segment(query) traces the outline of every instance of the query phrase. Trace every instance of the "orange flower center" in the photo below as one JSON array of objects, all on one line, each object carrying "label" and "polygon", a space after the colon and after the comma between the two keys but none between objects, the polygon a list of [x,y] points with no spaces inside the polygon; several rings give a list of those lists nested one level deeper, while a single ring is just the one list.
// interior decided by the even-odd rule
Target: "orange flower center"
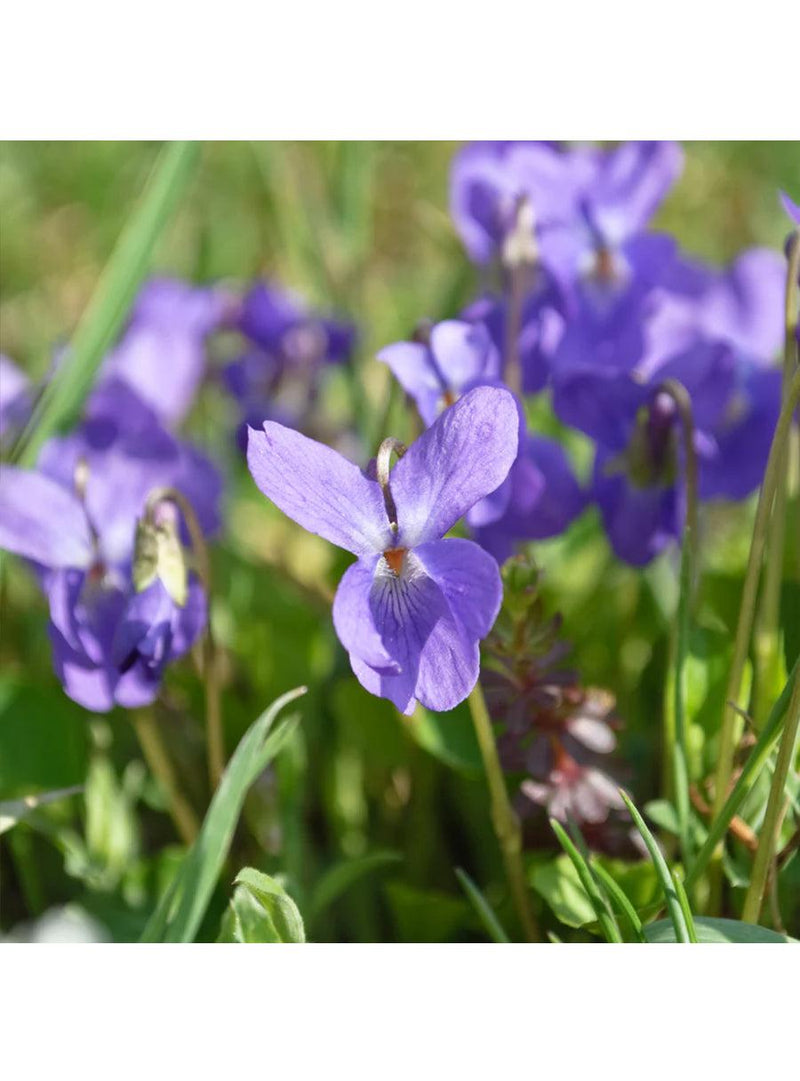
[{"label": "orange flower center", "polygon": [[402,570],[406,552],[406,548],[391,548],[384,551],[383,556],[392,573],[395,577],[399,576]]}]

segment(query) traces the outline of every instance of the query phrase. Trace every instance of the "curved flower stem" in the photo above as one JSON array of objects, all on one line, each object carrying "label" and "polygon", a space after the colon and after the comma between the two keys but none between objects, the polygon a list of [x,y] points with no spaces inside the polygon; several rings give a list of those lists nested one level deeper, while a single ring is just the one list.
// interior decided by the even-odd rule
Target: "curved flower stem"
[{"label": "curved flower stem", "polygon": [[[789,490],[789,442],[782,453],[779,471],[779,480],[768,543],[764,573],[764,585],[759,605],[755,644],[756,680],[755,685],[754,719],[758,728],[763,723],[780,681],[780,603]],[[785,330],[782,388],[782,398],[786,395],[790,382],[798,363],[795,330],[798,318],[797,291],[796,285],[800,271],[800,230],[796,230],[791,239],[786,281],[784,306]]]},{"label": "curved flower stem", "polygon": [[166,796],[169,813],[181,838],[188,846],[193,843],[199,832],[200,824],[194,810],[181,791],[158,724],[151,711],[142,709],[130,712],[131,719],[148,766],[163,789]]},{"label": "curved flower stem", "polygon": [[769,874],[777,844],[783,808],[786,782],[793,760],[800,722],[800,669],[796,669],[792,695],[780,744],[763,823],[752,871],[750,883],[745,899],[742,918],[746,922],[755,923],[759,920]]},{"label": "curved flower stem", "polygon": [[[800,399],[800,372],[796,371],[783,398],[781,410],[773,439],[757,506],[750,552],[747,565],[728,681],[726,690],[714,790],[714,819],[719,815],[726,801],[730,784],[739,723],[737,708],[753,623],[759,577],[765,549],[771,510],[778,484],[783,451],[787,443],[794,411]],[[718,877],[721,850],[718,850],[716,864]]]},{"label": "curved flower stem", "polygon": [[150,493],[147,502],[147,513],[151,512],[159,502],[171,502],[182,512],[190,537],[198,575],[207,597],[208,615],[204,643],[203,672],[205,688],[207,751],[209,778],[212,790],[216,790],[225,768],[225,754],[217,657],[211,621],[212,579],[208,548],[194,509],[188,499],[175,488],[159,488]]},{"label": "curved flower stem", "polygon": [[505,779],[499,759],[492,725],[479,681],[469,696],[468,701],[489,787],[492,821],[500,845],[511,893],[526,940],[530,942],[539,940],[540,936],[531,905],[522,859],[522,843],[519,822],[509,800]]},{"label": "curved flower stem", "polygon": [[697,552],[698,536],[698,469],[694,435],[694,423],[690,396],[684,386],[676,380],[668,379],[658,389],[671,397],[677,408],[682,423],[685,457],[686,515],[681,557],[680,586],[674,652],[674,674],[671,683],[673,698],[674,724],[674,737],[672,749],[674,795],[678,819],[681,851],[685,869],[689,870],[692,858],[690,811],[690,782],[688,764],[684,667],[689,648],[688,644],[692,593],[698,566]]}]

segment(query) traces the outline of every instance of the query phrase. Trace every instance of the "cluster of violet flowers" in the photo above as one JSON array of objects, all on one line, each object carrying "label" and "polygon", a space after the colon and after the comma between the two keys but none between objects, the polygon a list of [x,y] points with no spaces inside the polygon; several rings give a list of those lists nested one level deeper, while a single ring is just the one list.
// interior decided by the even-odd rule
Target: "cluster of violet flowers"
[{"label": "cluster of violet flowers", "polygon": [[[53,666],[68,695],[89,710],[103,713],[117,704],[132,709],[154,701],[167,663],[184,656],[201,635],[208,619],[208,598],[189,544],[216,534],[220,527],[223,480],[219,467],[177,433],[210,375],[208,342],[220,332],[234,332],[240,353],[220,367],[222,381],[241,415],[240,434],[255,417],[277,416],[297,426],[306,426],[324,367],[347,359],[356,339],[353,325],[313,314],[295,297],[273,285],[257,281],[241,298],[221,287],[196,287],[175,279],[155,277],[141,289],[120,340],[104,359],[78,425],[67,435],[49,440],[42,448],[34,470],[0,465],[0,546],[29,561],[49,605]],[[0,451],[9,455],[32,413],[38,395],[66,355],[60,348],[47,375],[38,388],[7,356],[0,356]]]},{"label": "cluster of violet flowers", "polygon": [[[459,152],[451,170],[451,209],[456,228],[488,287],[456,317],[426,327],[378,353],[415,404],[425,430],[409,448],[388,437],[363,469],[306,433],[320,434],[314,414],[327,368],[349,362],[357,341],[353,324],[317,314],[273,283],[257,282],[240,298],[223,289],[156,278],[143,287],[121,339],[106,359],[77,429],[43,447],[34,472],[4,465],[0,474],[0,545],[30,560],[49,603],[55,669],[70,696],[94,711],[152,701],[167,663],[187,652],[206,624],[208,598],[187,554],[187,511],[207,537],[219,529],[222,477],[210,460],[176,434],[208,373],[207,340],[218,331],[235,332],[238,352],[216,370],[238,413],[237,437],[259,489],[297,523],[357,556],[339,584],[332,613],[336,630],[362,686],[409,714],[418,702],[436,711],[452,709],[470,693],[479,675],[479,642],[491,630],[503,598],[499,566],[521,543],[560,535],[591,504],[597,504],[614,553],[631,564],[644,565],[680,535],[684,510],[678,418],[664,381],[682,382],[692,402],[701,500],[743,498],[759,484],[778,412],[781,377],[772,362],[780,344],[784,262],[776,252],[753,249],[719,272],[683,255],[672,238],[648,229],[650,220],[682,169],[682,153],[676,143],[628,143],[611,150],[536,143],[477,143]],[[595,447],[592,477],[580,481],[562,445],[529,429],[527,397],[545,392],[559,421],[587,435]],[[36,391],[6,357],[1,359],[0,449],[7,450],[34,403]],[[471,538],[445,536],[463,518]]]}]

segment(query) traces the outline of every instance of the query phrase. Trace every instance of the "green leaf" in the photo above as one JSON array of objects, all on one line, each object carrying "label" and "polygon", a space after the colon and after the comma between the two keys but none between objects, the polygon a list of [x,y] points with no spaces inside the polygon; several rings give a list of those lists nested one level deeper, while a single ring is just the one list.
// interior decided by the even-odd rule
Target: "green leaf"
[{"label": "green leaf", "polygon": [[509,939],[499,920],[483,894],[468,874],[459,868],[455,868],[455,873],[463,889],[490,937],[497,943],[509,943]]},{"label": "green leaf", "polygon": [[400,853],[389,851],[380,851],[338,862],[327,870],[320,878],[314,887],[308,907],[309,922],[311,923],[343,894],[364,877],[401,861],[402,857]]},{"label": "green leaf", "polygon": [[564,850],[574,866],[581,884],[590,902],[595,919],[599,922],[603,934],[607,941],[619,943],[622,939],[620,930],[609,904],[603,896],[588,861],[578,848],[558,821],[551,817],[551,826]]},{"label": "green leaf", "polygon": [[21,440],[17,456],[20,465],[33,465],[43,443],[78,413],[91,386],[101,361],[122,327],[137,290],[148,269],[156,241],[186,189],[199,149],[195,143],[175,142],[164,146],[149,179],[140,203],[129,218],[75,332],[68,352],[42,394]]},{"label": "green leaf", "polygon": [[663,892],[668,912],[675,930],[675,941],[689,944],[691,937],[681,903],[671,873],[661,849],[634,804],[624,791],[619,791],[638,830],[647,846]]},{"label": "green leaf", "polygon": [[0,802],[0,834],[11,829],[33,811],[47,804],[58,801],[81,792],[82,786],[73,786],[68,788],[61,789],[36,795],[27,796],[17,800]]},{"label": "green leaf", "polygon": [[[701,943],[792,943],[798,941],[769,929],[735,920],[721,918],[697,917],[694,922],[697,934],[697,941]],[[675,929],[671,920],[663,919],[645,927],[645,933],[648,943],[676,943]]]},{"label": "green leaf", "polygon": [[209,808],[197,839],[187,853],[178,873],[148,922],[141,941],[189,942],[194,939],[208,905],[229,849],[247,791],[272,758],[276,755],[296,726],[298,718],[290,718],[275,732],[270,733],[271,726],[284,706],[307,692],[305,688],[297,688],[276,700],[246,732],[230,760]]},{"label": "green leaf", "polygon": [[597,917],[594,909],[582,886],[577,872],[571,860],[565,855],[560,855],[556,859],[534,866],[529,873],[529,880],[533,889],[545,900],[560,922],[570,927],[578,928],[594,922]]},{"label": "green leaf", "polygon": [[679,835],[679,827],[677,810],[671,802],[665,799],[654,799],[644,805],[645,812],[653,823],[660,829],[677,836]]},{"label": "green leaf", "polygon": [[302,917],[294,902],[279,883],[273,878],[252,868],[244,868],[236,877],[233,897],[223,918],[219,941],[247,943],[305,943],[305,933]]}]

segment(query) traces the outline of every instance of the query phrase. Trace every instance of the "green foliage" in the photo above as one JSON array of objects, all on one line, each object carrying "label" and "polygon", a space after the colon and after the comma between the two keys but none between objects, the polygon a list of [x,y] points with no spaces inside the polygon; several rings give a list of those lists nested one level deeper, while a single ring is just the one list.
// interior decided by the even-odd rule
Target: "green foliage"
[{"label": "green foliage", "polygon": [[252,868],[245,868],[236,876],[234,893],[223,918],[218,942],[257,943],[305,943],[305,933],[302,917],[294,902],[275,879]]},{"label": "green foliage", "polygon": [[228,765],[210,806],[199,835],[152,916],[142,936],[142,941],[192,941],[196,934],[227,855],[247,791],[279,751],[297,723],[297,719],[286,721],[274,734],[269,731],[282,708],[306,692],[304,687],[281,696],[253,724],[241,741]]},{"label": "green foliage", "polygon": [[[698,943],[785,943],[797,941],[788,936],[762,927],[734,920],[722,918],[696,917],[695,922]],[[676,943],[675,927],[671,920],[659,920],[647,926],[644,931],[649,943]]]}]

